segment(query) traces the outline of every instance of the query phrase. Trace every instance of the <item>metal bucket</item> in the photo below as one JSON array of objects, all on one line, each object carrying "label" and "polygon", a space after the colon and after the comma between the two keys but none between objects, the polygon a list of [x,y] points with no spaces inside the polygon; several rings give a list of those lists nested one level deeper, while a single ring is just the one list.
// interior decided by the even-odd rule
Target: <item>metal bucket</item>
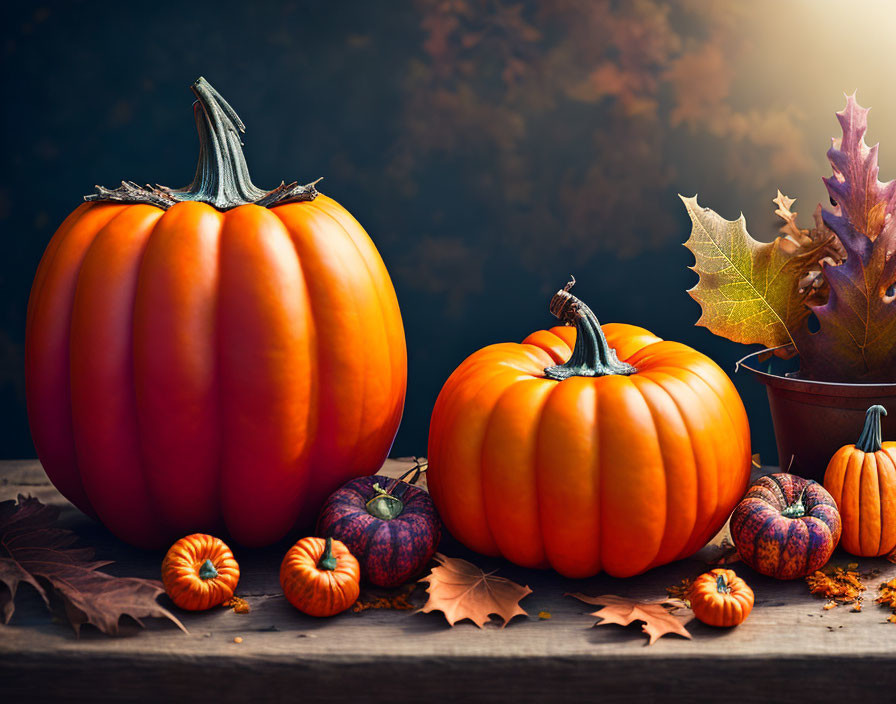
[{"label": "metal bucket", "polygon": [[870,405],[880,404],[889,411],[882,419],[883,440],[896,440],[896,383],[870,384],[852,384],[804,380],[773,371],[773,366],[785,362],[774,357],[767,363],[760,363],[767,370],[762,370],[756,356],[764,353],[765,349],[742,358],[737,367],[746,369],[766,386],[775,433],[780,466],[785,471],[822,482],[828,462],[839,447],[857,442],[863,426],[865,412]]}]

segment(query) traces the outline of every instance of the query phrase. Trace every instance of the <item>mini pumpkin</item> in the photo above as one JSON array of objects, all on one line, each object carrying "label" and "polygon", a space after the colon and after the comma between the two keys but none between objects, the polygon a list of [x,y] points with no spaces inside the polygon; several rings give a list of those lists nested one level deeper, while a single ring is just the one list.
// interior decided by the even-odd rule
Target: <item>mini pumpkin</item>
[{"label": "mini pumpkin", "polygon": [[162,564],[162,580],[167,594],[178,607],[188,610],[205,610],[219,605],[232,598],[240,576],[239,566],[228,546],[221,540],[210,535],[196,533],[180,539],[167,551]]},{"label": "mini pumpkin", "polygon": [[754,604],[754,593],[748,585],[730,569],[717,568],[696,578],[692,584],[689,593],[691,607],[697,619],[708,625],[719,627],[731,627],[739,625],[748,617]]},{"label": "mini pumpkin", "polygon": [[844,549],[853,554],[868,557],[889,554],[896,548],[896,441],[882,442],[881,416],[887,414],[883,406],[874,405],[867,410],[863,430],[855,445],[846,445],[836,452],[828,464],[824,478],[824,485],[837,503],[843,524],[842,542]]},{"label": "mini pumpkin", "polygon": [[821,484],[787,473],[761,476],[750,488],[731,516],[730,528],[733,541],[743,561],[758,572],[782,580],[801,578],[818,570],[827,563],[840,538],[841,532],[841,518],[834,500]]},{"label": "mini pumpkin", "polygon": [[299,610],[311,616],[322,617],[332,616],[349,608],[358,598],[360,591],[360,567],[358,561],[343,543],[332,538],[307,537],[298,541],[287,553],[281,565],[280,574],[281,586],[288,601]]},{"label": "mini pumpkin", "polygon": [[600,325],[591,309],[568,291],[573,282],[553,296],[550,311],[569,326],[534,332],[521,343],[491,344],[468,357],[445,383],[436,402],[430,424],[428,486],[447,529],[463,544],[479,553],[503,557],[524,567],[552,568],[567,577],[582,578],[604,571],[615,577],[627,577],[688,556],[700,549],[720,529],[747,486],[751,466],[750,435],[745,408],[731,380],[712,360],[688,346],[659,338],[642,328],[624,324]]},{"label": "mini pumpkin", "polygon": [[318,521],[317,532],[321,537],[333,537],[344,543],[360,563],[362,576],[374,585],[392,587],[403,584],[420,572],[436,552],[441,536],[441,523],[432,500],[426,490],[411,485],[418,474],[409,482],[375,475],[352,480],[332,494],[324,504]]}]

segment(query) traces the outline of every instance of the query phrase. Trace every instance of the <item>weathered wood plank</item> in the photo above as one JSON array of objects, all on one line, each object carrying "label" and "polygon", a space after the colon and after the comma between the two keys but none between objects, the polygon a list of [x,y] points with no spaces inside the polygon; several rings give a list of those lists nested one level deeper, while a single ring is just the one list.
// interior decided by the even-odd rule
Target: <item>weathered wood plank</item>
[{"label": "weathered wood plank", "polygon": [[[211,694],[219,701],[298,698],[308,702],[356,699],[395,702],[426,697],[447,698],[469,693],[469,702],[598,697],[604,702],[631,701],[631,697],[690,702],[716,700],[721,690],[729,700],[747,702],[776,700],[797,687],[800,697],[879,697],[888,702],[896,688],[896,626],[885,622],[886,611],[868,602],[860,614],[840,608],[825,612],[803,582],[777,582],[754,573],[743,565],[736,567],[756,591],[757,605],[748,621],[734,630],[716,630],[693,621],[688,627],[694,639],[664,638],[649,649],[635,627],[592,627],[591,607],[563,595],[568,592],[613,593],[638,598],[663,597],[666,587],[705,568],[698,559],[686,560],[625,581],[602,576],[586,580],[566,580],[552,573],[521,569],[502,561],[475,556],[448,538],[441,549],[532,587],[534,593],[522,603],[532,616],[515,620],[504,630],[492,624],[481,630],[467,622],[449,629],[440,615],[374,610],[317,620],[293,610],[279,592],[278,567],[288,542],[263,550],[236,550],[243,576],[237,593],[248,599],[252,610],[247,616],[221,609],[201,614],[178,614],[191,632],[186,636],[166,622],[147,620],[147,630],[127,626],[125,638],[109,638],[87,627],[79,640],[65,624],[55,623],[32,590],[22,586],[11,625],[0,628],[0,701],[78,700],[139,701],[165,696],[174,701]],[[0,501],[26,492],[64,508],[63,521],[96,549],[99,558],[117,560],[108,570],[117,574],[158,578],[161,553],[146,553],[126,546],[64,502],[47,481],[38,462],[0,463]],[[861,560],[862,567],[879,567],[883,578],[896,577],[896,566],[881,560]],[[410,462],[389,462],[383,472],[396,477]],[[550,620],[538,620],[538,611],[551,612]],[[845,562],[854,558],[838,554],[835,559]]]}]

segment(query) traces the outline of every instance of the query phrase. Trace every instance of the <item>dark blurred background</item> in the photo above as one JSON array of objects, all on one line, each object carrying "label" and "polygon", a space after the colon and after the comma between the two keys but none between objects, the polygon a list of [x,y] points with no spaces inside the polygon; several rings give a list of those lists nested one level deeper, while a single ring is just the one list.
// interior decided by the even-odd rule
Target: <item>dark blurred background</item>
[{"label": "dark blurred background", "polygon": [[[189,84],[202,74],[227,98],[247,124],[246,151],[255,184],[271,187],[283,180],[325,178],[320,188],[346,206],[369,231],[393,276],[408,335],[410,378],[406,414],[392,454],[425,454],[429,413],[441,384],[465,355],[491,342],[513,340],[554,322],[546,310],[549,297],[573,272],[579,281],[576,291],[603,320],[632,322],[702,350],[733,375],[735,360],[749,350],[694,326],[700,309],[685,292],[697,280],[684,247],[690,224],[676,193],[700,193],[700,202],[733,219],[742,209],[754,237],[771,240],[777,229],[771,201],[777,187],[795,198],[805,224],[824,193],[820,178],[830,172],[824,156],[847,90],[872,107],[869,143],[883,139],[883,178],[896,157],[896,96],[889,73],[896,5],[870,0],[839,3],[810,0],[737,2],[556,0],[421,0],[417,2],[218,2],[210,3],[9,3],[0,22],[3,110],[0,216],[4,246],[0,275],[0,457],[34,457],[26,419],[23,379],[24,317],[31,279],[52,232],[94,184],[115,185],[122,179],[181,186],[192,178],[197,151]],[[766,462],[776,459],[764,388],[740,374],[735,379],[750,412],[754,446]]]}]

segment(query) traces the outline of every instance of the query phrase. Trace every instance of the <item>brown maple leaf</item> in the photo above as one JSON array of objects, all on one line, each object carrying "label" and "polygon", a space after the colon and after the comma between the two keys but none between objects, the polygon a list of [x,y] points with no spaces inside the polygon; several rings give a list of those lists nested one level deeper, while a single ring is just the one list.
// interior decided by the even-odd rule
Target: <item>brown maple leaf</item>
[{"label": "brown maple leaf", "polygon": [[694,618],[693,612],[686,608],[684,602],[676,599],[668,599],[651,602],[644,602],[613,595],[604,595],[592,597],[579,593],[566,594],[589,604],[598,605],[603,607],[590,615],[603,619],[597,625],[616,624],[626,626],[635,621],[643,621],[642,629],[649,637],[648,645],[652,645],[657,639],[665,635],[674,633],[690,639],[692,635],[683,627]]},{"label": "brown maple leaf", "polygon": [[421,610],[426,613],[437,610],[442,611],[451,626],[464,619],[472,620],[480,629],[494,613],[503,619],[502,628],[515,616],[528,614],[518,603],[532,591],[528,586],[521,586],[506,578],[494,576],[494,572],[486,573],[471,563],[458,558],[453,558],[437,553],[433,558],[441,564],[433,568],[430,574],[419,581],[430,583],[427,588],[428,600]]},{"label": "brown maple leaf", "polygon": [[34,587],[49,608],[50,592],[61,600],[66,616],[77,634],[81,625],[87,623],[108,634],[117,634],[120,617],[126,614],[142,626],[140,617],[167,617],[186,633],[186,629],[176,617],[155,600],[165,591],[160,581],[137,578],[121,578],[101,572],[99,568],[109,565],[110,561],[93,561],[94,551],[90,548],[72,548],[77,536],[69,530],[55,527],[59,508],[44,505],[35,498],[19,495],[18,501],[0,501],[0,613],[4,623],[8,623],[14,612],[14,600],[18,584],[26,583]]}]

